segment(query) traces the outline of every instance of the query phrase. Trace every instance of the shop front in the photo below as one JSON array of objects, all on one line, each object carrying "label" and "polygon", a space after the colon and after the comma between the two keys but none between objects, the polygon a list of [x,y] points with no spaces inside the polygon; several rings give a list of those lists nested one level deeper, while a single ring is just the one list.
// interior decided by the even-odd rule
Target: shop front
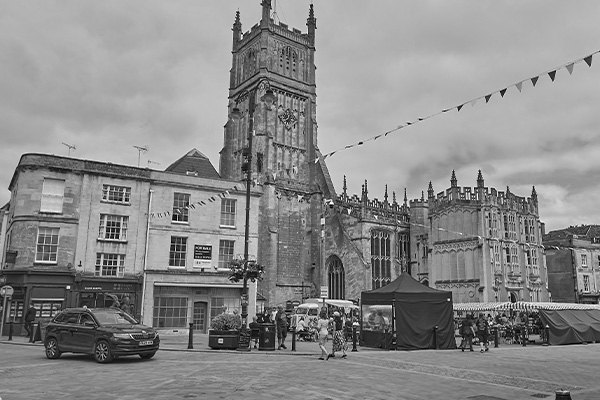
[{"label": "shop front", "polygon": [[[143,323],[164,331],[178,334],[189,333],[189,323],[193,324],[194,332],[207,333],[210,328],[210,322],[215,316],[224,312],[231,313],[235,310],[241,315],[241,304],[243,285],[239,283],[226,282],[226,277],[213,277],[209,282],[206,276],[194,277],[202,282],[190,281],[193,276],[187,276],[188,281],[184,281],[182,276],[179,282],[174,276],[149,275],[146,284],[146,291],[144,304]],[[249,287],[249,305],[248,310],[256,310],[256,283],[251,283]],[[247,317],[251,321],[254,314],[252,313]]]},{"label": "shop front", "polygon": [[4,270],[3,274],[6,279],[6,284],[13,288],[14,292],[8,304],[3,330],[4,335],[8,332],[7,322],[11,322],[14,336],[25,334],[24,325],[24,315],[31,302],[37,311],[35,322],[39,322],[43,326],[62,309],[69,306],[72,300],[72,292],[74,277],[72,271],[24,270]]},{"label": "shop front", "polygon": [[142,286],[139,279],[135,278],[124,278],[112,279],[88,277],[78,278],[76,280],[74,296],[75,300],[74,305],[78,307],[99,308],[113,307],[116,306],[124,310],[137,319],[139,319],[139,309],[141,298]]}]

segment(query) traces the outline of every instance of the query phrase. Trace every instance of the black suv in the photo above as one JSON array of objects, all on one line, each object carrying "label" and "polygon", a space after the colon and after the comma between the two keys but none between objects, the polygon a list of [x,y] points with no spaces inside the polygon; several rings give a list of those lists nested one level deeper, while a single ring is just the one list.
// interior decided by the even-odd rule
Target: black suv
[{"label": "black suv", "polygon": [[111,361],[116,357],[130,355],[138,355],[145,360],[153,357],[159,348],[160,340],[158,334],[153,328],[138,324],[136,320],[120,309],[90,309],[85,307],[65,309],[53,318],[46,328],[44,344],[46,356],[50,359],[58,359],[63,352],[82,353],[93,355],[96,361],[100,363],[106,363]]}]

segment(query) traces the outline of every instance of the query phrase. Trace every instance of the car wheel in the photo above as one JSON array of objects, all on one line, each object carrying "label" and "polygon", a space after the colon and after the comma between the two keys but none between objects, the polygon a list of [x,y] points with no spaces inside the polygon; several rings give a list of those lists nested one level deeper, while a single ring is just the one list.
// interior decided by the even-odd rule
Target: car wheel
[{"label": "car wheel", "polygon": [[49,338],[46,342],[45,348],[45,352],[48,359],[57,359],[61,356],[61,352],[59,351],[58,344],[55,338]]},{"label": "car wheel", "polygon": [[97,363],[107,363],[112,361],[113,357],[108,342],[102,340],[97,342],[94,349],[94,357]]},{"label": "car wheel", "polygon": [[155,352],[151,352],[153,353],[140,354],[139,356],[143,359],[150,359],[157,353]]}]

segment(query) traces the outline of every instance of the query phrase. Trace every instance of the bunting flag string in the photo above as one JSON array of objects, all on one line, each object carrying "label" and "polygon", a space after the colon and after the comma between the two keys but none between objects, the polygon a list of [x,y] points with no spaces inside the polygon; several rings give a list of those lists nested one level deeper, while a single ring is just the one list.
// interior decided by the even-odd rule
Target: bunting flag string
[{"label": "bunting flag string", "polygon": [[[206,201],[202,200],[196,201],[185,206],[172,209],[172,211],[152,212],[149,214],[150,219],[167,217],[171,215],[171,213],[180,215],[184,214],[184,210],[194,210],[198,207],[207,205],[207,201],[211,203],[215,202],[217,198],[227,198],[231,196],[231,191],[239,191],[246,188],[245,182],[241,182],[241,183],[219,193],[215,196],[209,197]],[[143,214],[148,216],[148,213]]]},{"label": "bunting flag string", "polygon": [[521,93],[523,89],[523,83],[530,80],[534,88],[541,76],[548,75],[552,82],[555,82],[557,70],[565,68],[571,76],[574,69],[574,65],[579,63],[584,62],[591,68],[593,56],[600,52],[600,49],[585,57],[577,59],[561,65],[557,67],[543,72],[534,76],[506,86],[500,89],[464,102],[458,105],[444,109],[436,113],[424,117],[420,117],[413,121],[408,121],[404,124],[398,126],[388,131],[340,148],[328,153],[323,154],[314,159],[315,164],[339,152],[359,146],[363,145],[367,142],[376,140],[383,136],[386,137],[390,134],[398,131],[404,128],[437,116],[455,109],[459,112],[463,109],[464,105],[470,103],[473,107],[480,100],[484,98],[486,105],[495,93],[499,93],[503,99],[508,89],[513,86]]}]

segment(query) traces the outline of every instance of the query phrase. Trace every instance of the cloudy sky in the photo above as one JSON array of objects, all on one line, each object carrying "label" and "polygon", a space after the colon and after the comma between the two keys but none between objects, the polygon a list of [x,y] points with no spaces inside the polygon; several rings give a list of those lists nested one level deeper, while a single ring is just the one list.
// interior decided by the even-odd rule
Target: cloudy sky
[{"label": "cloudy sky", "polygon": [[[393,130],[389,135],[337,153],[325,160],[339,193],[346,174],[349,194],[358,193],[367,179],[370,197],[383,198],[385,185],[401,199],[405,187],[409,198],[419,198],[431,180],[436,193],[449,187],[451,171],[456,170],[459,186],[476,186],[477,171],[481,168],[486,185],[527,197],[535,185],[540,200],[540,216],[548,231],[578,224],[599,224],[600,172],[600,30],[600,3],[596,0],[506,0],[375,0],[313,0],[317,24],[316,41],[318,146],[324,154]],[[259,0],[196,1],[110,0],[0,1],[0,204],[9,201],[8,185],[21,154],[33,151],[67,156],[69,149],[63,143],[76,146],[73,157],[137,166],[139,146],[148,146],[149,152],[141,154],[139,166],[162,169],[194,147],[206,154],[217,168],[227,114],[229,71],[231,65],[232,27],[237,9],[245,32],[261,19]],[[274,0],[276,19],[305,33],[310,0]],[[581,60],[593,54],[591,67]],[[571,75],[565,67],[575,60]],[[547,72],[557,70],[553,83]],[[540,76],[535,88],[529,78]]]}]

